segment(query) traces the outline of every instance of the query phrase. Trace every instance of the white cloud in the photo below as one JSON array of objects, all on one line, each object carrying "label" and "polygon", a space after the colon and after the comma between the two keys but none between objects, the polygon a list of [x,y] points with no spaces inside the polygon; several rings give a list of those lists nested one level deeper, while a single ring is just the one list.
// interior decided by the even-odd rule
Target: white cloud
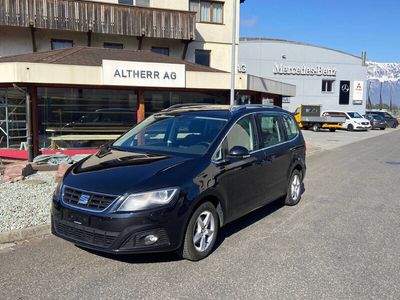
[{"label": "white cloud", "polygon": [[252,16],[248,18],[243,18],[241,21],[241,25],[245,26],[246,27],[253,27],[257,24],[258,20],[258,17],[256,16]]}]

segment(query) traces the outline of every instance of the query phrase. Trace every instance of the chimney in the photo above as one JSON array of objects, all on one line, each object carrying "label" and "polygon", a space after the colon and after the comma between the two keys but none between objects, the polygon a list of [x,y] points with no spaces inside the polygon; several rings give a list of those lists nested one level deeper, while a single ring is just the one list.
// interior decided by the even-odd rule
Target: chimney
[{"label": "chimney", "polygon": [[366,51],[363,51],[362,54],[361,59],[362,57],[362,65],[364,66],[368,65],[366,63]]}]

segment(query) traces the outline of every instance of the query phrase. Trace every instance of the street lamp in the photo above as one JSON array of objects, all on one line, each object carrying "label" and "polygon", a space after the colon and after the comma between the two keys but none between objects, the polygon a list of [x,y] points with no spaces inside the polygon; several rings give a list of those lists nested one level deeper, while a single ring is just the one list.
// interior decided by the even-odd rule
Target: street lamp
[{"label": "street lamp", "polygon": [[235,82],[236,62],[236,39],[237,9],[237,4],[238,0],[233,0],[233,20],[232,41],[232,47],[231,56],[232,54],[231,63],[231,80],[230,99],[230,105],[235,105]]}]

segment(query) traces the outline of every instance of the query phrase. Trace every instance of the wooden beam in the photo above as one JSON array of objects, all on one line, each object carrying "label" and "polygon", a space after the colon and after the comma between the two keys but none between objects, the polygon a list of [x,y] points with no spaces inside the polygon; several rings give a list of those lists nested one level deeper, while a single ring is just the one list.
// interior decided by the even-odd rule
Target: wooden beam
[{"label": "wooden beam", "polygon": [[91,47],[92,45],[92,32],[90,29],[87,33],[87,43],[88,47]]},{"label": "wooden beam", "polygon": [[145,119],[145,102],[144,91],[140,89],[138,90],[137,111],[137,123],[138,123]]},{"label": "wooden beam", "polygon": [[138,42],[138,50],[142,50],[142,44],[144,36],[143,38],[143,36],[139,36],[138,38],[137,36]]},{"label": "wooden beam", "polygon": [[32,123],[32,127],[33,147],[33,152],[35,158],[39,153],[39,117],[38,110],[37,91],[37,87],[33,85],[30,89],[31,99]]},{"label": "wooden beam", "polygon": [[184,47],[182,55],[182,60],[186,60],[187,53],[188,47],[191,41],[189,41],[183,40],[182,42],[184,43]]},{"label": "wooden beam", "polygon": [[32,50],[33,52],[37,52],[37,48],[36,37],[35,33],[36,31],[35,27],[32,25],[30,25],[31,36],[32,44]]}]

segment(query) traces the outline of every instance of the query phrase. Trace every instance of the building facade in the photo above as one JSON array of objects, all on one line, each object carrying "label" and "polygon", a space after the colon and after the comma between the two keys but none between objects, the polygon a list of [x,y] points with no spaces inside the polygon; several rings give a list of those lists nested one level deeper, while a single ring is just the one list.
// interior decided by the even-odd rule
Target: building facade
[{"label": "building facade", "polygon": [[336,50],[307,44],[283,40],[258,38],[242,38],[239,44],[239,65],[245,66],[248,73],[296,85],[296,97],[284,97],[283,102],[283,108],[293,112],[301,104],[321,105],[323,110],[331,110],[354,111],[365,113],[367,96],[366,90],[367,70],[365,63],[365,57],[360,57]]},{"label": "building facade", "polygon": [[[231,79],[231,42],[233,27],[233,0],[219,1],[184,0],[171,1],[161,0],[80,1],[74,0],[0,0],[0,88],[0,157],[21,158],[26,159],[39,154],[63,151],[68,154],[95,152],[98,146],[114,139],[149,115],[176,104],[195,103],[229,104]],[[264,99],[270,103],[281,106],[283,96],[295,96],[296,87],[292,85],[248,74],[238,71],[235,77],[236,98],[241,103],[264,103]],[[238,16],[240,4],[244,0],[237,0]],[[238,34],[234,45],[238,48]]]},{"label": "building facade", "polygon": [[[233,23],[233,0],[204,1],[200,0],[99,0],[95,1],[91,0],[82,1],[78,0],[0,0],[0,56],[5,56],[35,52],[40,52],[76,46],[84,46],[114,48],[130,50],[150,50],[194,63],[198,63],[221,70],[230,71],[231,57],[231,46]],[[241,0],[234,0],[238,2],[237,9],[237,17],[239,17]]]}]

